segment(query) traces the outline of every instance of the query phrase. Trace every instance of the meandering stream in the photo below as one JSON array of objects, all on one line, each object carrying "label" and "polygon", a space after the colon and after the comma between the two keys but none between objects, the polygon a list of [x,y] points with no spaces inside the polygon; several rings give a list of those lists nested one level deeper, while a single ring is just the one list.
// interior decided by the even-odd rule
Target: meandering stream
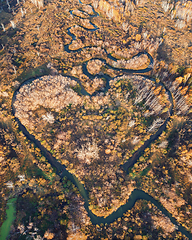
[{"label": "meandering stream", "polygon": [[[125,212],[133,207],[135,203],[138,199],[143,199],[151,202],[164,214],[170,218],[171,222],[177,226],[177,229],[190,239],[192,239],[192,235],[182,226],[172,216],[161,204],[161,203],[154,199],[154,198],[143,191],[136,189],[132,192],[126,204],[120,207],[114,212],[107,217],[99,217],[93,214],[89,208],[89,201],[88,194],[83,184],[81,184],[75,176],[67,171],[66,167],[59,162],[52,155],[33,135],[29,133],[25,126],[21,124],[20,120],[17,117],[16,119],[19,125],[20,129],[27,138],[36,144],[36,145],[41,151],[47,159],[52,166],[56,169],[57,173],[61,178],[61,179],[65,176],[73,182],[78,189],[80,193],[84,199],[85,203],[85,208],[93,224],[110,223],[122,216]],[[165,129],[167,122],[171,119],[168,117],[163,124],[155,134],[150,137],[133,155],[127,162],[122,165],[122,168],[127,172],[128,168],[134,165],[141,155],[144,150],[156,139],[158,138]],[[105,59],[99,58],[94,58],[90,60],[98,59],[105,63],[108,67],[122,72],[122,74],[133,74],[131,73],[140,74],[145,73],[151,70],[151,67],[153,63],[153,58],[148,52],[144,52],[137,55],[146,54],[150,60],[150,64],[147,68],[140,70],[129,70],[117,68],[112,67],[107,63]],[[168,94],[171,105],[169,110],[171,116],[173,112],[173,101],[172,96],[169,90],[161,83],[160,83],[166,90]],[[16,95],[19,90],[23,85],[33,81],[33,79],[25,81],[15,93],[12,102],[13,114],[15,114],[15,110],[13,104],[15,100]],[[90,78],[96,77],[98,75],[91,75],[87,70],[87,61],[83,65],[83,73],[87,75]],[[70,76],[69,77],[77,81],[81,86],[81,93],[84,95],[90,95],[83,87],[78,79]],[[104,74],[106,81],[106,86],[104,92],[106,92],[109,88],[109,81],[111,80],[110,75]],[[70,50],[69,47],[72,43],[65,46],[65,51],[70,52],[75,52],[90,47],[86,47],[76,50]],[[72,38],[72,41],[76,39],[76,36],[70,32],[71,28],[67,29],[68,33]],[[108,58],[112,59],[114,61],[118,60],[112,56],[104,49],[105,53],[106,53]],[[88,31],[95,31],[99,28],[93,24],[94,28],[93,30],[85,29]],[[90,18],[98,15],[94,9],[94,14],[89,16]],[[83,2],[79,1],[81,4]],[[153,81],[155,79],[150,79]]]}]

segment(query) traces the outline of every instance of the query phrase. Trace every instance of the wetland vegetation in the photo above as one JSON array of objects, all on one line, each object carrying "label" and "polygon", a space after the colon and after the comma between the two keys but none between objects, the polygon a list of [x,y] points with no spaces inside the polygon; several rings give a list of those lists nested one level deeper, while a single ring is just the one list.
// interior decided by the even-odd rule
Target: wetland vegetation
[{"label": "wetland vegetation", "polygon": [[[182,239],[191,238],[192,201],[191,134],[191,105],[192,101],[191,88],[192,76],[190,48],[191,5],[190,1],[168,3],[160,0],[155,3],[144,1],[110,1],[88,1],[22,1],[2,1],[0,13],[0,77],[0,184],[1,188],[0,201],[1,233],[11,239]],[[9,234],[3,230],[7,220],[11,224],[11,218],[6,218],[6,205],[15,198],[16,213]],[[162,19],[154,23],[155,18]]]}]

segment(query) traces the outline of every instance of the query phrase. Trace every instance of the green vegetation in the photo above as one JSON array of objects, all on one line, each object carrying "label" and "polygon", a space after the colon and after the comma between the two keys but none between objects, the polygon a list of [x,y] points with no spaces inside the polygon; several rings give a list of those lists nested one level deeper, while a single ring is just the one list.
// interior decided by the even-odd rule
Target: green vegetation
[{"label": "green vegetation", "polygon": [[1,240],[6,240],[8,235],[9,235],[10,229],[12,224],[15,219],[15,206],[16,198],[12,198],[14,199],[9,199],[7,202],[6,216],[6,220],[3,223],[0,230],[0,236]]}]

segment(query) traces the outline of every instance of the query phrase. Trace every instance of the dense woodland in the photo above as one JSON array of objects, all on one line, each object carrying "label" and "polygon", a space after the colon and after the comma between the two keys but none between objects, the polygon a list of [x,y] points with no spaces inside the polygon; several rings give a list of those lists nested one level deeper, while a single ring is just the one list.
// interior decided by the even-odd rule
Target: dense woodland
[{"label": "dense woodland", "polygon": [[[0,190],[0,228],[6,220],[7,200],[15,198],[15,218],[11,225],[8,239],[175,239],[189,239],[177,229],[179,224],[192,234],[192,129],[192,86],[192,60],[191,55],[192,45],[191,18],[192,6],[190,1],[107,1],[103,0],[97,1],[56,1],[15,1],[7,0],[0,3]],[[105,219],[129,201],[131,195],[136,189],[141,190],[150,195],[176,219],[177,225],[151,202],[143,199],[137,200],[134,206],[118,218],[109,223],[93,224],[89,212]],[[166,124],[165,129],[140,155],[137,161],[126,170],[121,166],[133,157],[142,146]],[[23,133],[20,123],[33,135],[55,160],[59,165],[53,165],[43,151]],[[57,170],[61,164],[65,166],[69,173],[75,176],[80,185],[76,186],[62,171]],[[86,198],[82,193],[80,186],[86,189]]]}]

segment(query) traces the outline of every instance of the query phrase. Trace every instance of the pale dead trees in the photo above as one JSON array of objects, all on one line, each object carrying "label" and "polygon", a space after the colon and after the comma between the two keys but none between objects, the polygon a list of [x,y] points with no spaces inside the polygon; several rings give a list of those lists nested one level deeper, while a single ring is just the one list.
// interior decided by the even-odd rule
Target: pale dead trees
[{"label": "pale dead trees", "polygon": [[[133,57],[132,59],[128,60],[122,59],[115,61],[112,63],[113,67],[119,68],[123,68],[128,69],[138,68],[148,61],[148,59],[147,55],[143,54],[142,55]],[[140,47],[140,44],[138,48],[140,49],[141,45]],[[135,44],[134,47],[135,49]]]},{"label": "pale dead trees", "polygon": [[175,17],[175,12],[173,10],[171,13],[171,19],[174,19]]},{"label": "pale dead trees", "polygon": [[189,109],[190,108],[186,102],[185,98],[184,98],[182,95],[178,101],[176,101],[176,110],[178,115],[183,115],[187,114],[187,113]]},{"label": "pale dead trees", "polygon": [[154,115],[152,114],[157,115],[162,111],[163,107],[160,103],[160,102],[157,96],[155,96],[155,95],[151,89],[149,89],[149,86],[145,86],[145,87],[139,90],[135,100],[135,104],[137,104],[143,101],[143,100],[145,101],[144,105],[149,107],[151,111],[151,114],[148,114],[145,116]]},{"label": "pale dead trees", "polygon": [[2,28],[4,32],[6,31],[3,23],[1,23]]},{"label": "pale dead trees", "polygon": [[[166,112],[170,109],[167,108],[170,107],[169,99],[168,94],[160,85],[156,88],[155,84],[151,81],[141,76],[129,76],[123,75],[125,76],[121,76],[125,79],[128,79],[133,85],[136,91],[136,95],[133,104],[136,105],[142,102],[144,106],[148,107],[148,109],[144,115],[145,117],[153,115],[156,116],[162,113],[162,112]],[[119,79],[120,78],[116,78],[112,81],[110,81],[110,85],[111,87],[113,83]],[[125,101],[126,101],[129,96],[130,95],[125,95],[124,97]]]},{"label": "pale dead trees", "polygon": [[14,188],[13,182],[12,181],[8,181],[5,185],[8,187],[6,188]]},{"label": "pale dead trees", "polygon": [[76,149],[77,157],[80,161],[84,163],[89,164],[93,161],[91,160],[99,159],[99,147],[97,145],[95,140],[93,140],[92,143],[88,142],[85,144],[81,146],[81,148]]},{"label": "pale dead trees", "polygon": [[162,110],[162,107],[159,103],[157,99],[158,98],[153,98],[149,105],[152,110],[153,108],[155,112],[158,113]]},{"label": "pale dead trees", "polygon": [[137,104],[143,101],[143,100],[147,101],[150,97],[152,93],[153,92],[149,92],[149,87],[147,84],[146,86],[141,82],[140,84],[136,86],[138,93],[136,96],[134,104]]},{"label": "pale dead trees", "polygon": [[122,28],[125,32],[126,31],[129,29],[129,25],[127,21],[126,24],[124,21],[122,24]]},{"label": "pale dead trees", "polygon": [[133,127],[135,124],[135,120],[132,120],[130,121],[128,126],[131,127]]},{"label": "pale dead trees", "polygon": [[107,13],[106,11],[106,15],[107,15],[109,19],[112,19],[114,15],[114,11],[112,7]]},{"label": "pale dead trees", "polygon": [[44,0],[31,0],[31,1],[34,5],[40,9],[41,8],[44,6]]},{"label": "pale dead trees", "polygon": [[20,232],[20,234],[24,233],[25,229],[25,226],[24,225],[20,225],[19,224],[18,229]]},{"label": "pale dead trees", "polygon": [[135,136],[132,141],[132,144],[135,145],[140,142],[140,138],[137,136]]},{"label": "pale dead trees", "polygon": [[185,21],[180,19],[177,19],[175,26],[176,27],[180,29],[184,28],[186,25]]},{"label": "pale dead trees", "polygon": [[146,39],[147,39],[148,33],[148,31],[147,31],[143,33],[143,38]]},{"label": "pale dead trees", "polygon": [[8,0],[6,0],[6,2],[9,10],[10,12],[11,8]]},{"label": "pale dead trees", "polygon": [[166,148],[168,144],[168,141],[166,140],[162,141],[158,146],[158,148]]},{"label": "pale dead trees", "polygon": [[23,236],[25,235],[26,237],[26,234],[30,234],[30,239],[39,240],[47,239],[51,239],[53,238],[48,238],[46,234],[45,238],[40,236],[39,234],[38,236],[38,231],[39,229],[35,227],[33,222],[31,222],[31,216],[29,219],[29,225],[27,226],[22,225],[24,224],[19,224],[17,228],[20,234],[24,235]]},{"label": "pale dead trees", "polygon": [[170,5],[167,1],[163,1],[161,7],[162,5],[162,7],[165,12],[169,12],[168,11],[170,7]]},{"label": "pale dead trees", "polygon": [[17,72],[15,66],[13,66],[14,73],[16,76]]},{"label": "pale dead trees", "polygon": [[[183,95],[182,94],[179,88],[180,88],[180,86],[179,81],[178,83],[176,79],[172,84],[171,88],[170,86],[170,90],[172,93],[174,98],[175,104],[175,108],[177,116],[178,115],[184,115],[188,114],[190,107],[190,105],[188,105],[187,100],[187,95],[186,97]],[[185,77],[186,83],[189,77],[190,77],[190,73],[189,75]]]},{"label": "pale dead trees", "polygon": [[39,0],[38,2],[39,8],[43,8],[44,4],[44,1],[43,0]]},{"label": "pale dead trees", "polygon": [[192,5],[190,6],[191,3],[188,0],[188,6],[181,4],[177,3],[176,8],[175,6],[176,10],[175,13],[175,18],[181,19],[182,20],[186,20],[188,23],[192,18]]},{"label": "pale dead trees", "polygon": [[16,54],[16,50],[17,49],[13,48],[13,53]]},{"label": "pale dead trees", "polygon": [[134,8],[135,6],[133,5],[135,4],[130,1],[126,1],[125,10],[127,12],[133,13],[134,12]]},{"label": "pale dead trees", "polygon": [[48,112],[44,115],[42,115],[42,119],[48,122],[48,123],[53,124],[55,120],[55,119],[52,113],[50,111],[48,114]]},{"label": "pale dead trees", "polygon": [[24,17],[24,12],[22,8],[21,9],[20,8],[22,17]]},{"label": "pale dead trees", "polygon": [[98,1],[94,1],[93,4],[94,9],[97,9],[99,4]]},{"label": "pale dead trees", "polygon": [[0,92],[0,96],[7,97],[10,95],[8,93],[4,91],[5,92]]},{"label": "pale dead trees", "polygon": [[172,4],[170,0],[167,0],[162,2],[162,7],[165,12],[170,12],[170,15],[171,19],[177,19],[175,24],[175,28],[176,27],[180,29],[184,28],[187,24],[188,23],[189,23],[192,18],[192,6],[191,1],[187,1],[184,3],[181,1],[176,1],[176,3]]},{"label": "pale dead trees", "polygon": [[15,25],[14,21],[10,21],[11,25],[13,29],[16,28],[16,23]]},{"label": "pale dead trees", "polygon": [[164,123],[164,120],[160,119],[162,118],[157,118],[159,119],[154,120],[152,124],[148,129],[148,132],[153,132],[158,128]]},{"label": "pale dead trees", "polygon": [[25,181],[25,175],[18,175],[19,180],[20,182]]},{"label": "pale dead trees", "polygon": [[145,2],[145,0],[135,0],[135,4],[138,5],[143,5]]},{"label": "pale dead trees", "polygon": [[[34,80],[31,84],[25,85],[20,89],[16,96],[16,101],[15,99],[14,106],[16,111],[15,114],[21,121],[21,122],[27,126],[33,127],[34,120],[31,116],[31,110],[33,110],[40,106],[53,109],[58,112],[59,111],[70,104],[74,104],[76,106],[82,103],[82,98],[74,91],[70,88],[75,86],[76,82],[67,77],[59,76],[52,76],[48,75],[50,76],[45,76],[38,79]],[[54,120],[54,116],[49,113],[43,115],[43,119],[51,124]]]},{"label": "pale dead trees", "polygon": [[13,8],[12,10],[12,14],[15,15],[17,14],[15,12]]}]

